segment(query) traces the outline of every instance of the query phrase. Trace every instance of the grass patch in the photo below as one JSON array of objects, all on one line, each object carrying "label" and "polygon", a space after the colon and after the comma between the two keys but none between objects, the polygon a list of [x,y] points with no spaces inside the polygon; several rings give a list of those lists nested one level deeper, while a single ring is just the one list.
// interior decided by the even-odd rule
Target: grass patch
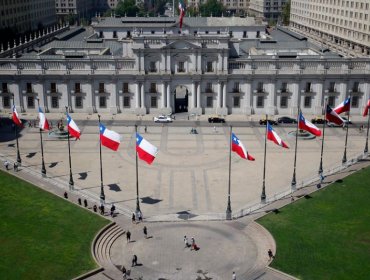
[{"label": "grass patch", "polygon": [[1,257],[0,264],[0,274],[2,279],[70,279],[97,267],[90,253],[91,243],[95,235],[108,221],[62,199],[8,174],[0,171],[0,190],[1,194],[0,213],[0,253]]},{"label": "grass patch", "polygon": [[273,267],[302,279],[369,279],[370,263],[370,167],[347,177],[341,182],[337,182],[316,193],[311,194],[312,199],[302,199],[281,209],[280,213],[267,215],[257,221],[268,229],[275,238],[277,245],[277,254],[275,260],[271,263]]}]

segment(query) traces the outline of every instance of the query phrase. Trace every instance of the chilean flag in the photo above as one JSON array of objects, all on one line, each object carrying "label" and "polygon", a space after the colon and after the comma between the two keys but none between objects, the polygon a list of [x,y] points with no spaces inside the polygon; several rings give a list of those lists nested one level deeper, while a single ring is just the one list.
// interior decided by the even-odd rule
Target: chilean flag
[{"label": "chilean flag", "polygon": [[253,161],[256,159],[250,155],[249,154],[242,143],[234,133],[232,133],[232,151],[237,153],[241,158]]},{"label": "chilean flag", "polygon": [[343,125],[344,121],[329,105],[327,105],[326,112],[326,119],[330,122],[332,122],[338,125]]},{"label": "chilean flag", "polygon": [[157,147],[156,147],[143,138],[139,133],[136,133],[136,151],[140,159],[145,161],[149,164],[151,164],[154,160],[158,152],[158,151]]},{"label": "chilean flag", "polygon": [[39,108],[39,128],[43,130],[48,130],[50,129],[49,124],[47,120],[45,115],[40,107]]},{"label": "chilean flag", "polygon": [[178,6],[180,11],[180,15],[178,16],[180,16],[179,21],[180,29],[182,28],[183,20],[184,15],[185,17],[186,8],[184,0],[179,0],[179,2]]},{"label": "chilean flag", "polygon": [[289,148],[288,146],[279,136],[273,129],[267,120],[267,139],[274,142],[276,144],[283,147],[284,148]]},{"label": "chilean flag", "polygon": [[100,136],[101,144],[106,147],[115,151],[117,151],[120,144],[120,142],[121,138],[119,134],[114,131],[107,129],[104,125],[100,123],[99,126],[100,132]]},{"label": "chilean flag", "polygon": [[16,108],[14,104],[13,107],[12,119],[15,124],[20,127],[23,127],[23,125],[16,110]]},{"label": "chilean flag", "polygon": [[341,104],[339,104],[336,108],[335,106],[334,110],[338,115],[344,112],[349,112],[350,110],[350,101],[351,97],[346,98]]},{"label": "chilean flag", "polygon": [[368,115],[368,112],[370,108],[370,98],[369,98],[367,103],[364,109],[363,115],[364,117]]},{"label": "chilean flag", "polygon": [[70,116],[71,115],[67,114],[67,126],[69,134],[74,137],[78,139],[80,139],[81,132],[77,125],[76,124]]},{"label": "chilean flag", "polygon": [[301,129],[307,131],[316,136],[321,136],[321,131],[313,124],[304,118],[304,117],[301,111],[299,115],[299,129]]}]

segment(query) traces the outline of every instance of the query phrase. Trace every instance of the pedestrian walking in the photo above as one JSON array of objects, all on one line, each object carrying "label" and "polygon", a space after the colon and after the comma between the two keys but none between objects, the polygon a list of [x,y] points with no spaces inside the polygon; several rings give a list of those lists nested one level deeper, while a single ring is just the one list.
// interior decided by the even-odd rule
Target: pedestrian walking
[{"label": "pedestrian walking", "polygon": [[113,203],[110,210],[110,213],[111,217],[114,217],[114,212],[116,208],[115,207]]},{"label": "pedestrian walking", "polygon": [[135,255],[133,255],[132,262],[132,267],[136,266],[137,264],[137,256]]},{"label": "pedestrian walking", "polygon": [[188,248],[190,246],[188,240],[187,236],[185,234],[184,238],[185,248]]},{"label": "pedestrian walking", "polygon": [[66,192],[64,192],[64,198],[67,199],[68,199],[68,193]]},{"label": "pedestrian walking", "polygon": [[268,252],[269,260],[272,261],[270,260],[274,259],[274,257],[273,253],[271,249],[269,249]]},{"label": "pedestrian walking", "polygon": [[7,170],[9,170],[9,162],[6,160],[5,159],[4,166],[6,169]]},{"label": "pedestrian walking", "polygon": [[216,134],[217,129],[216,131],[216,126],[214,126],[214,131]]},{"label": "pedestrian walking", "polygon": [[145,124],[144,131],[146,134],[147,132],[147,126]]},{"label": "pedestrian walking", "polygon": [[195,248],[195,240],[193,236],[191,239],[191,250],[194,250]]},{"label": "pedestrian walking", "polygon": [[96,212],[97,212],[97,206],[95,204],[93,207],[93,211]]},{"label": "pedestrian walking", "polygon": [[132,213],[132,223],[136,223],[136,220],[135,213]]},{"label": "pedestrian walking", "polygon": [[127,275],[127,271],[124,265],[122,265],[122,268],[123,280],[126,280]]},{"label": "pedestrian walking", "polygon": [[15,172],[18,171],[18,163],[16,162],[15,161],[13,167]]},{"label": "pedestrian walking", "polygon": [[88,203],[86,199],[84,199],[83,203],[84,201],[84,206],[87,207],[88,207]]},{"label": "pedestrian walking", "polygon": [[131,236],[131,232],[128,230],[126,233],[127,244],[128,242],[129,244]]},{"label": "pedestrian walking", "polygon": [[236,273],[234,271],[232,275],[232,280],[236,280]]},{"label": "pedestrian walking", "polygon": [[105,209],[103,204],[101,204],[100,209],[100,214],[103,215],[104,215],[105,211]]},{"label": "pedestrian walking", "polygon": [[147,240],[147,228],[148,227],[144,226],[143,231],[145,237]]},{"label": "pedestrian walking", "polygon": [[141,222],[142,222],[142,214],[140,210],[137,214],[138,218],[138,221]]},{"label": "pedestrian walking", "polygon": [[82,198],[78,198],[78,204],[81,205],[82,204],[81,199]]}]

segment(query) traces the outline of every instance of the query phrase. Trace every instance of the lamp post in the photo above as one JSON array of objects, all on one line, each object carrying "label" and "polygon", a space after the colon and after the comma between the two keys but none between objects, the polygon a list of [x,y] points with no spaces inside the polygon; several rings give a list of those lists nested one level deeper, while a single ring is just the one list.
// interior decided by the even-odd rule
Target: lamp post
[{"label": "lamp post", "polygon": [[[140,208],[139,195],[139,185],[138,168],[138,156],[136,148],[136,144],[135,145],[135,151],[136,169],[136,193],[137,191],[136,200],[136,214],[140,213],[141,212]],[[137,126],[135,123],[135,143],[136,143],[137,135]]]},{"label": "lamp post", "polygon": [[297,152],[297,148],[299,129],[299,125],[300,107],[300,94],[298,91],[298,99],[297,103],[298,108],[297,119],[296,131],[295,144],[294,164],[292,181],[291,182],[291,187],[292,191],[295,191],[296,189],[296,170]]},{"label": "lamp post", "polygon": [[[20,166],[21,164],[21,160],[19,147],[18,136],[18,129],[17,124],[14,124],[15,132],[16,143],[17,151],[17,162]],[[11,94],[12,98],[13,105],[15,108],[14,98],[14,94]]]},{"label": "lamp post", "polygon": [[[41,146],[42,163],[42,165],[41,172],[43,176],[46,176],[46,170],[44,160],[43,144],[42,135],[42,130],[40,126],[39,130]],[[36,98],[38,105],[40,111],[39,98]]]}]

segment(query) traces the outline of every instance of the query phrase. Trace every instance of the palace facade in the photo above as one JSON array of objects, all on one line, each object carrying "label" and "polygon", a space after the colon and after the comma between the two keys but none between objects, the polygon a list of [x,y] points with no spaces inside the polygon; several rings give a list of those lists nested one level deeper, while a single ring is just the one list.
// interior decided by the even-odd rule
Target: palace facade
[{"label": "palace facade", "polygon": [[125,113],[138,115],[183,112],[198,114],[269,114],[294,115],[300,106],[303,112],[309,114],[321,114],[325,98],[331,106],[339,105],[349,94],[353,95],[351,114],[360,114],[369,97],[370,89],[370,58],[344,58],[337,54],[309,43],[306,38],[283,28],[271,30],[256,24],[252,18],[233,17],[229,18],[185,18],[182,30],[178,28],[178,19],[170,17],[125,17],[121,18],[98,18],[87,28],[57,27],[10,49],[0,49],[0,111],[9,111],[12,105],[12,96],[19,112],[34,112],[39,98],[41,107],[47,112],[64,112],[66,105],[71,112],[92,113]]}]

